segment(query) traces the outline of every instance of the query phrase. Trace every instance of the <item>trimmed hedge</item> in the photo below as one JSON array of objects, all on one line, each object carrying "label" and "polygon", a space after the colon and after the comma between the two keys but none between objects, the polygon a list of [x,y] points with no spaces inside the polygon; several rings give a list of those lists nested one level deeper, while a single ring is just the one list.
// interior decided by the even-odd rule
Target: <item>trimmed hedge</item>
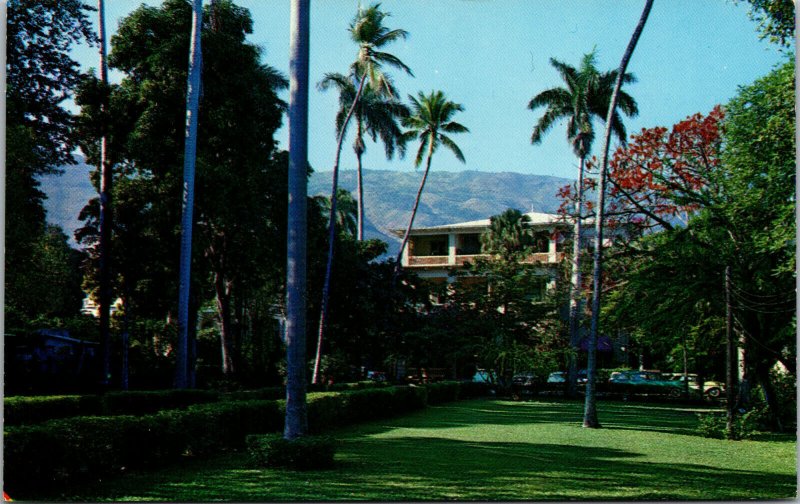
[{"label": "trimmed hedge", "polygon": [[334,457],[336,446],[335,440],[327,436],[305,436],[291,440],[284,439],[281,434],[272,434],[270,435],[248,435],[246,441],[249,454],[254,464],[263,467],[286,467],[298,470],[330,469],[334,464]]},{"label": "trimmed hedge", "polygon": [[[153,467],[178,459],[183,455],[206,455],[229,449],[243,448],[248,434],[278,433],[284,428],[285,400],[254,400],[249,401],[222,401],[188,406],[183,409],[165,410],[154,414],[80,417],[52,420],[35,425],[7,426],[4,431],[5,458],[4,475],[6,490],[12,495],[24,495],[28,492],[59,489],[72,483],[121,473],[130,468]],[[459,382],[420,385],[358,389],[347,392],[310,393],[307,397],[309,432],[320,433],[337,426],[374,419],[394,416],[423,408],[431,401],[435,403],[458,398]],[[142,407],[136,400],[117,402],[118,408],[135,410]],[[184,399],[201,397],[188,394],[178,395]]]},{"label": "trimmed hedge", "polygon": [[16,396],[4,398],[4,425],[28,425],[56,419],[84,416],[136,415],[149,414],[168,409],[185,408],[194,404],[216,402],[220,397],[217,392],[212,391],[183,389],[185,390],[130,391],[109,392],[103,395],[37,396]]},{"label": "trimmed hedge", "polygon": [[103,406],[100,396],[86,395],[68,395],[66,396],[17,396],[4,398],[3,411],[3,420],[6,425],[13,425],[32,424],[54,419],[78,416],[89,416],[102,414]]}]

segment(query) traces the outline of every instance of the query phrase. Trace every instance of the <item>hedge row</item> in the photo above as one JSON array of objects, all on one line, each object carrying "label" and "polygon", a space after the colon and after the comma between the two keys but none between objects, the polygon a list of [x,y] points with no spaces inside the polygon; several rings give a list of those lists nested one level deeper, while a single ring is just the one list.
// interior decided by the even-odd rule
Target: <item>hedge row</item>
[{"label": "hedge row", "polygon": [[[35,425],[5,427],[4,433],[4,474],[5,488],[10,495],[23,497],[27,492],[59,489],[76,482],[121,473],[132,468],[143,467],[152,468],[177,459],[184,455],[205,455],[232,448],[243,448],[247,434],[281,432],[285,414],[285,402],[281,400],[252,400],[248,401],[224,401],[196,405],[139,416],[126,415],[82,417],[52,420]],[[454,382],[427,385],[423,387],[386,387],[339,392],[309,393],[307,398],[309,431],[318,434],[333,427],[378,418],[389,417],[424,408],[429,401],[433,404],[457,398],[462,385]]]},{"label": "hedge row", "polygon": [[[138,415],[155,413],[164,410],[185,408],[191,405],[224,401],[277,400],[285,398],[285,387],[268,387],[256,390],[221,393],[209,390],[166,390],[144,391],[124,391],[110,392],[103,395],[31,396],[13,396],[4,399],[4,425],[29,425],[50,420],[82,416]],[[372,382],[358,382],[321,387],[320,391],[343,391],[385,387],[384,384]]]},{"label": "hedge row", "polygon": [[55,419],[84,416],[138,415],[150,414],[167,409],[184,408],[191,405],[219,401],[220,395],[214,391],[185,389],[181,390],[133,391],[111,392],[101,395],[37,396],[16,396],[4,398],[3,409],[5,425],[27,425]]}]

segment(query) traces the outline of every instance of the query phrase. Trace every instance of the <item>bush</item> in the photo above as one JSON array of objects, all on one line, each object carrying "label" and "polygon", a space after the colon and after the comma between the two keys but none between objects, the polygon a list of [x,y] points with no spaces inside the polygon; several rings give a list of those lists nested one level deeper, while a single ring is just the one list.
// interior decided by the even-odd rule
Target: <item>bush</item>
[{"label": "bush", "polygon": [[157,466],[166,461],[177,458],[183,451],[184,439],[177,427],[164,419],[156,416],[135,417],[131,416],[109,417],[78,417],[60,420],[54,420],[33,426],[11,427],[4,430],[5,461],[4,468],[4,480],[7,490],[14,493],[65,486],[74,482],[118,473],[128,468]]},{"label": "bush", "polygon": [[[720,439],[727,439],[727,414],[724,412],[713,412],[704,414],[698,414],[698,432],[704,437]],[[758,426],[761,419],[765,413],[762,409],[752,409],[742,414],[739,414],[734,417],[732,439],[737,440],[752,438],[758,431]]]},{"label": "bush", "polygon": [[85,395],[71,395],[67,396],[17,396],[5,398],[3,410],[5,425],[14,425],[33,424],[53,419],[77,416],[88,416],[101,414],[102,404],[99,396]]},{"label": "bush", "polygon": [[440,382],[427,384],[425,387],[427,390],[427,404],[438,404],[458,400],[460,393],[461,383],[453,381],[448,381],[444,382]]},{"label": "bush", "polygon": [[219,395],[216,391],[185,389],[175,389],[173,390],[138,391],[124,391],[107,393],[102,397],[104,412],[109,415],[126,414],[138,415],[154,413],[163,410],[170,409],[183,408],[194,404],[214,402],[219,400]]},{"label": "bush", "polygon": [[247,436],[247,448],[253,463],[261,467],[286,467],[298,470],[305,470],[324,469],[333,467],[336,442],[328,436],[305,436],[290,440],[286,440],[279,434],[271,435],[253,435]]},{"label": "bush", "polygon": [[489,396],[491,394],[492,386],[488,383],[466,381],[460,382],[459,393],[459,397],[464,399]]},{"label": "bush", "polygon": [[179,427],[184,438],[187,452],[194,455],[203,455],[230,448],[239,448],[244,446],[246,434],[282,431],[285,413],[285,406],[283,401],[254,400],[256,401],[247,401],[223,402],[190,406],[185,410],[164,411],[158,415],[169,417],[171,422]]},{"label": "bush", "polygon": [[224,393],[220,397],[221,400],[231,401],[268,400],[278,400],[285,399],[286,392],[284,387],[267,387],[255,390],[237,391]]}]

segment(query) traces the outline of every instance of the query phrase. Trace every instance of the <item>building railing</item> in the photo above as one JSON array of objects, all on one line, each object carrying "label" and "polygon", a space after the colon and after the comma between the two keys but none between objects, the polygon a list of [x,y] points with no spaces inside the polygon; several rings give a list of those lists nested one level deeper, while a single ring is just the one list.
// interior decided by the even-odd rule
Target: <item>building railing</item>
[{"label": "building railing", "polygon": [[[489,254],[475,254],[473,255],[458,255],[454,257],[452,262],[450,256],[445,255],[429,256],[409,256],[407,259],[407,267],[454,266],[462,266],[467,262],[473,262],[479,258],[489,258]],[[544,252],[542,253],[534,253],[525,258],[521,263],[528,264],[542,263],[545,264],[555,264],[563,261],[565,256],[564,252],[557,252],[554,254]]]}]

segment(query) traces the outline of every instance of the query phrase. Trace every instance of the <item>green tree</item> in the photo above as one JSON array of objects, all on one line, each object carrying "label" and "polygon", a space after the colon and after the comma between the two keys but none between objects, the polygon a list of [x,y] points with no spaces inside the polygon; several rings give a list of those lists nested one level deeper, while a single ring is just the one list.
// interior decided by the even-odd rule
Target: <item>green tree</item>
[{"label": "green tree", "polygon": [[[339,188],[337,192],[337,197],[338,201],[336,218],[334,223],[340,233],[343,233],[351,237],[357,237],[357,212],[358,204],[349,191]],[[321,210],[325,215],[329,215],[331,203],[329,198],[320,195],[315,197],[319,200],[319,206]]]},{"label": "green tree", "polygon": [[432,91],[428,96],[420,91],[417,97],[409,96],[412,106],[412,114],[408,117],[403,119],[403,126],[408,129],[404,134],[404,141],[409,141],[415,137],[421,142],[415,158],[415,167],[419,167],[424,156],[426,160],[424,173],[416,195],[410,218],[395,263],[395,279],[399,273],[402,255],[407,243],[430,169],[432,157],[441,144],[452,152],[459,161],[465,164],[465,158],[459,147],[447,134],[469,132],[468,128],[452,120],[456,113],[464,110],[462,105],[448,100],[443,91]]},{"label": "green tree", "polygon": [[[580,67],[576,68],[553,58],[549,59],[560,75],[566,86],[548,89],[534,96],[528,104],[530,111],[545,106],[545,111],[535,125],[531,138],[533,144],[541,143],[544,135],[560,120],[567,119],[567,139],[579,161],[579,166],[573,220],[573,242],[569,326],[570,343],[575,350],[579,342],[579,300],[581,296],[580,259],[581,254],[584,177],[585,164],[595,135],[592,121],[606,118],[618,71],[601,72],[595,67],[596,55],[593,51],[583,56]],[[619,92],[619,109],[631,118],[639,113],[634,99],[625,92]],[[610,123],[611,129],[620,141],[625,142],[626,132],[620,115],[615,110]],[[576,393],[577,365],[574,356],[569,365],[569,395],[573,397]],[[635,76],[626,73],[621,77],[624,83],[635,83]]]},{"label": "green tree", "polygon": [[[357,221],[357,240],[364,240],[363,232],[365,215],[364,208],[362,158],[366,151],[365,134],[371,136],[374,143],[379,136],[384,146],[387,159],[393,158],[396,149],[403,156],[406,148],[402,141],[402,132],[398,121],[409,114],[409,108],[393,97],[397,91],[388,83],[391,94],[378,93],[369,85],[364,88],[354,112],[356,124],[356,135],[353,146],[357,161],[357,200],[358,204]],[[334,86],[339,92],[339,109],[336,120],[336,131],[341,131],[350,106],[354,103],[358,78],[353,74],[347,76],[336,73],[326,75],[317,87],[324,91]]]},{"label": "green tree", "polygon": [[489,229],[481,236],[482,252],[500,256],[503,260],[522,259],[529,253],[534,242],[530,227],[530,217],[515,209],[509,209],[501,214],[490,218]]},{"label": "green tree", "polygon": [[795,2],[792,0],[743,0],[750,4],[749,17],[758,23],[758,29],[761,33],[760,38],[768,38],[772,43],[776,43],[785,47],[789,47],[794,39],[795,27]]},{"label": "green tree", "polygon": [[[759,384],[774,428],[779,429],[786,420],[795,416],[791,405],[779,403],[770,370],[776,362],[782,363],[793,377],[796,371],[795,264],[795,228],[792,224],[795,196],[794,61],[789,61],[752,85],[743,87],[727,107],[722,142],[714,141],[713,123],[698,120],[698,135],[710,137],[706,151],[711,169],[702,172],[702,178],[694,180],[694,191],[680,193],[679,203],[692,196],[697,209],[686,226],[677,226],[634,243],[634,250],[641,251],[629,261],[608,270],[624,273],[613,280],[610,307],[604,310],[612,320],[628,320],[628,327],[637,326],[674,343],[674,337],[703,327],[703,320],[724,319],[723,271],[731,267],[733,316],[737,333],[741,335],[746,364],[745,381]],[[624,156],[634,170],[638,163],[663,160],[665,164],[674,165],[674,160],[664,154],[670,150],[655,148],[653,156]],[[656,197],[665,200],[674,188],[657,183],[650,191],[664,191]],[[707,337],[719,341],[719,325],[715,330],[708,330]],[[695,143],[684,137],[683,144],[693,152]],[[728,391],[732,399],[737,391]]]},{"label": "green tree", "polygon": [[[42,240],[50,233],[45,223],[44,194],[40,189],[39,176],[58,173],[59,167],[74,163],[73,152],[76,139],[72,134],[73,116],[63,105],[80,81],[79,64],[71,58],[71,48],[85,41],[94,43],[95,37],[87,13],[89,9],[81,1],[45,2],[29,0],[11,0],[7,4],[6,75],[6,147],[5,172],[6,178],[5,237],[5,310],[7,315],[21,314],[23,318],[12,316],[6,319],[7,326],[24,323],[26,318],[33,315],[29,301],[33,292],[39,288],[32,263]],[[49,298],[55,304],[62,302]]]},{"label": "green tree", "polygon": [[[286,194],[281,188],[288,160],[274,151],[274,133],[280,125],[285,105],[276,95],[287,83],[277,71],[260,61],[260,50],[245,40],[254,28],[249,12],[229,1],[216,1],[203,22],[204,89],[199,108],[195,218],[191,308],[194,312],[208,297],[215,300],[225,375],[235,373],[240,331],[245,322],[241,308],[252,293],[259,292],[261,282],[270,282],[275,290],[283,287],[274,279],[282,275],[285,250],[278,246],[285,232]],[[115,263],[119,265],[116,288],[136,305],[137,316],[162,319],[175,313],[177,265],[183,141],[185,135],[187,58],[192,8],[184,0],[171,0],[158,7],[141,7],[124,20],[112,41],[110,64],[126,74],[120,85],[112,86],[110,99],[113,161],[118,164],[114,195],[116,200]],[[98,90],[97,84],[89,80],[79,97],[85,117],[83,128],[93,128]],[[96,242],[96,208],[86,209],[87,228],[80,234],[88,246]],[[91,157],[98,155],[92,144],[83,147]]]},{"label": "green tree", "polygon": [[[375,4],[365,9],[360,7],[349,27],[351,38],[358,46],[357,58],[352,65],[353,74],[359,77],[359,83],[352,103],[343,121],[341,121],[332,173],[332,186],[330,200],[328,257],[325,280],[323,286],[318,331],[317,348],[321,347],[324,336],[329,301],[334,254],[335,228],[334,224],[337,214],[338,179],[341,150],[349,122],[359,103],[367,78],[376,93],[391,95],[393,87],[390,78],[382,69],[383,65],[389,65],[413,75],[410,69],[400,60],[392,54],[380,51],[383,46],[408,36],[407,31],[400,29],[390,30],[383,25],[384,19],[390,15],[380,10],[380,4]],[[319,363],[315,362],[312,383],[317,383]]]}]

